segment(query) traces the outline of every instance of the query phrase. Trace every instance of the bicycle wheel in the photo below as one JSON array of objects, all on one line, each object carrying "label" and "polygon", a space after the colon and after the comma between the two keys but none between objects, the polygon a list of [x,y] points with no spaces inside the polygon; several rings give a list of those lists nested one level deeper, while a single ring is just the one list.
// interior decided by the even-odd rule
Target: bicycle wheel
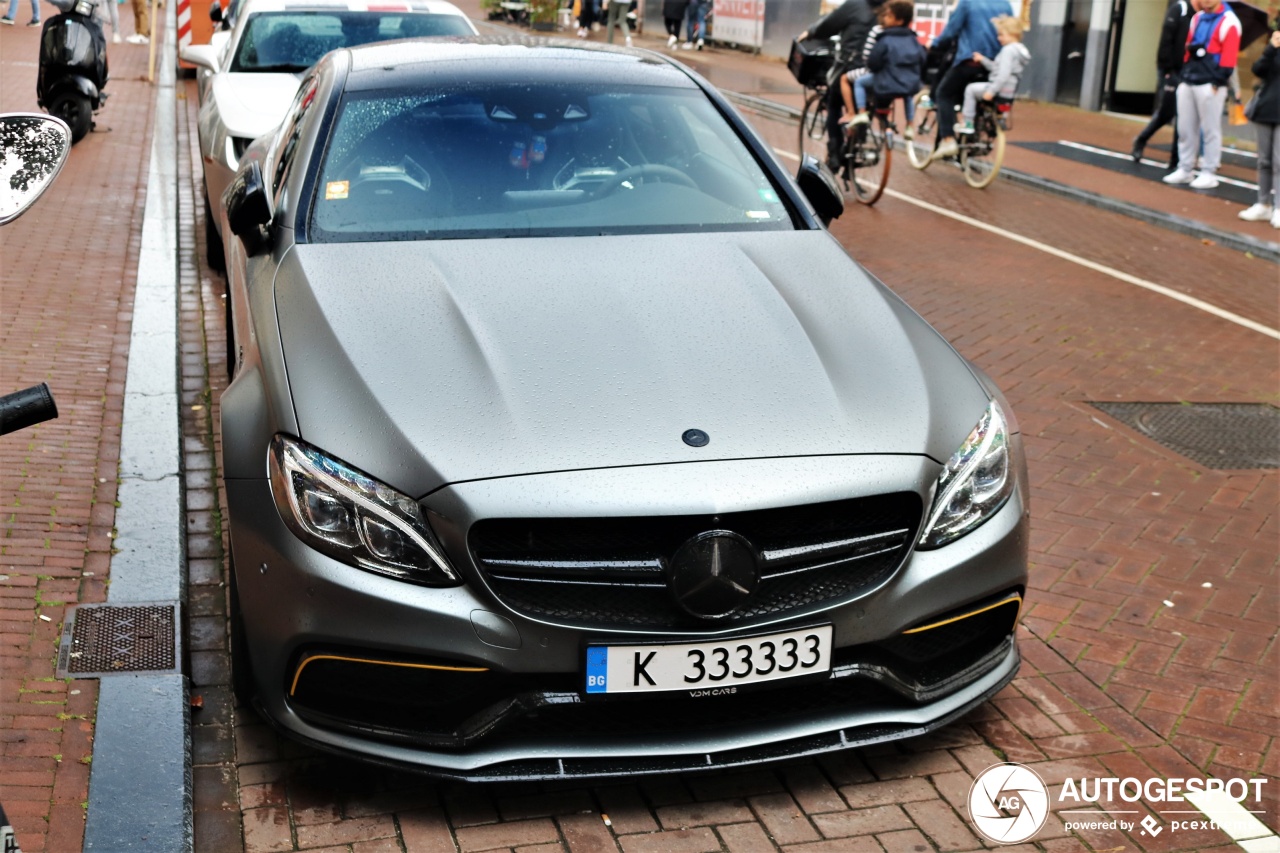
[{"label": "bicycle wheel", "polygon": [[798,136],[798,152],[802,159],[805,154],[813,156],[821,163],[826,161],[826,93],[822,91],[813,91],[807,98],[801,115]]},{"label": "bicycle wheel", "polygon": [[991,110],[984,109],[979,114],[975,123],[975,132],[972,136],[972,142],[960,145],[960,162],[966,182],[974,188],[984,188],[991,184],[997,176],[1002,163],[1005,149],[1005,134]]},{"label": "bicycle wheel", "polygon": [[846,150],[851,187],[857,201],[868,206],[876,203],[883,194],[889,176],[892,156],[892,143],[883,122],[874,122],[865,126],[852,137]]},{"label": "bicycle wheel", "polygon": [[905,142],[906,153],[913,167],[922,170],[929,166],[932,153],[937,144],[935,138],[931,146],[926,140],[936,136],[937,121],[936,108],[925,109],[921,106],[922,100],[930,94],[923,90],[914,97],[916,121],[914,125],[915,129],[915,140]]}]

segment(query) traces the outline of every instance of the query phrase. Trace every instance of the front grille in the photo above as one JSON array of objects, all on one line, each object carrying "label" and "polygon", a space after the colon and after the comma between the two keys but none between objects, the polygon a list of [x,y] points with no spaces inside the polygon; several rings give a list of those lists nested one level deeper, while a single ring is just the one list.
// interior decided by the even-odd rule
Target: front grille
[{"label": "front grille", "polygon": [[901,493],[796,507],[713,515],[628,518],[541,519],[490,519],[477,522],[470,530],[469,547],[490,588],[506,605],[523,614],[584,628],[704,628],[706,623],[683,612],[667,588],[667,564],[678,548],[691,537],[709,530],[728,530],[747,538],[761,555],[761,584],[741,608],[719,622],[729,624],[836,603],[867,593],[887,580],[906,557],[920,522],[922,504],[915,493]]}]

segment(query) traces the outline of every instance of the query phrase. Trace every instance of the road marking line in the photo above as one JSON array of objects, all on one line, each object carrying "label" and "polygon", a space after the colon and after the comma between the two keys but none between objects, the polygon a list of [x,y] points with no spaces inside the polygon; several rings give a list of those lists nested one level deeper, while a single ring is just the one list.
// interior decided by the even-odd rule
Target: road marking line
[{"label": "road marking line", "polygon": [[1242,841],[1238,842],[1240,847],[1248,853],[1280,853],[1280,837],[1273,835],[1267,837]]},{"label": "road marking line", "polygon": [[[1132,161],[1131,155],[1121,153],[1080,143],[1060,139],[1057,144],[1096,154],[1127,161]],[[1259,188],[1254,184],[1218,175],[1218,179],[1221,183],[1233,185],[1255,191]],[[1143,159],[1144,163],[1162,168],[1164,164],[1151,160]]]},{"label": "road marking line", "polygon": [[[1156,293],[1280,341],[1280,331],[1188,295],[1089,260],[1035,240],[980,221],[969,218],[939,206],[907,195],[887,187],[884,192],[892,197],[937,214],[1005,238],[1127,283]],[[774,149],[775,153],[792,160],[799,161],[799,156],[789,151]]]},{"label": "road marking line", "polygon": [[1183,796],[1199,809],[1224,832],[1238,842],[1276,837],[1271,830],[1256,817],[1223,791],[1213,790],[1186,792]]}]

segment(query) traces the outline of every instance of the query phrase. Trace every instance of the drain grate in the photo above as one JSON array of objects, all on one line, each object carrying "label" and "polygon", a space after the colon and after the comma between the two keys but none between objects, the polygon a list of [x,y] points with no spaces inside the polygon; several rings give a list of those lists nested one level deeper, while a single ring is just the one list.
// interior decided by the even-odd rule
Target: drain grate
[{"label": "drain grate", "polygon": [[79,605],[68,611],[59,650],[57,673],[59,677],[79,677],[142,672],[178,672],[178,654],[175,629],[177,609],[175,604],[138,604],[124,605],[98,604]]},{"label": "drain grate", "polygon": [[1215,469],[1264,469],[1280,467],[1280,409],[1266,404],[1208,404],[1091,402],[1093,406],[1162,445],[1208,468]]}]

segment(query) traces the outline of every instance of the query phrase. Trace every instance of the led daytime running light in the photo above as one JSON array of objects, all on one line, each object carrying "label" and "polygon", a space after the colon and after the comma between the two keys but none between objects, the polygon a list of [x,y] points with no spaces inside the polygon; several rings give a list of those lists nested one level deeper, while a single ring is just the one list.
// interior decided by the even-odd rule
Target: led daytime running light
[{"label": "led daytime running light", "polygon": [[[1002,507],[1012,490],[1013,479],[1012,460],[1008,458],[1009,450],[1006,421],[998,404],[993,400],[965,441],[952,456],[938,479],[938,485],[928,519],[922,530],[918,547],[923,548],[938,547],[956,539],[980,525]],[[959,529],[936,534],[934,529],[959,491],[971,486],[975,474],[994,452],[1006,454],[1004,479],[993,500],[978,509],[978,513]]]},{"label": "led daytime running light", "polygon": [[[277,436],[271,449],[271,461],[279,476],[272,476],[273,485],[282,491],[292,517],[284,518],[306,540],[319,540],[324,551],[362,568],[412,580],[432,580],[422,576],[429,571],[439,572],[445,582],[457,583],[459,579],[433,538],[414,527],[415,521],[425,528],[426,522],[414,501],[361,473],[325,456],[318,451],[282,436]],[[354,546],[325,535],[325,531],[314,530],[307,511],[300,501],[299,488],[294,477],[302,479],[305,484],[350,504],[353,512],[353,524],[360,546]],[[394,529],[429,558],[432,565],[428,569],[381,557],[376,553],[364,532],[362,518],[374,519]],[[362,492],[377,495],[384,503],[373,500]],[[410,520],[401,517],[401,513],[417,517]],[[361,549],[374,559],[356,553]]]}]

